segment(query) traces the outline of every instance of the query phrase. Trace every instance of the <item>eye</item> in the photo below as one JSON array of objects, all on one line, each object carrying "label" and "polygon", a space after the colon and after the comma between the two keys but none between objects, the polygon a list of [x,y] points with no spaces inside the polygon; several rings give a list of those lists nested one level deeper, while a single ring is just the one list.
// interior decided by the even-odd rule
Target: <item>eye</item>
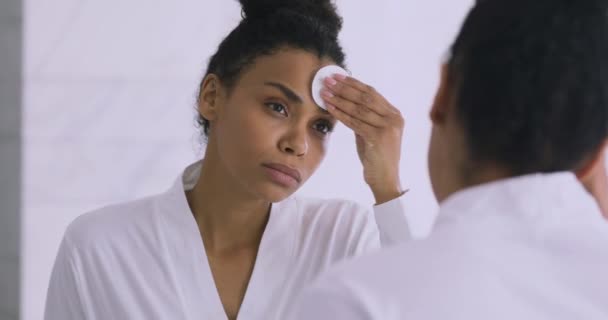
[{"label": "eye", "polygon": [[266,106],[272,110],[274,112],[280,113],[281,114],[285,116],[287,116],[287,108],[283,105],[279,103],[275,103],[271,102],[270,103],[266,103]]},{"label": "eye", "polygon": [[333,131],[333,125],[331,122],[327,121],[323,120],[325,121],[320,121],[314,124],[313,127],[316,130],[324,135],[327,135]]}]

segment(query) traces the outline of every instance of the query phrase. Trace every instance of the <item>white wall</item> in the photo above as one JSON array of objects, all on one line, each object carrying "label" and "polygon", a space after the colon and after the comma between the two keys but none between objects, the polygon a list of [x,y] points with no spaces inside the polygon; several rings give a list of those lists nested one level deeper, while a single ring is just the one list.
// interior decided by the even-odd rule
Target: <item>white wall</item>
[{"label": "white wall", "polygon": [[[193,124],[195,91],[207,60],[221,39],[241,19],[237,1],[221,0],[106,0],[102,1],[62,0],[26,0],[24,11],[25,22],[24,121],[23,249],[22,262],[22,319],[41,319],[49,276],[58,245],[67,224],[77,216],[96,207],[162,191],[168,188],[183,167],[199,156],[198,133]],[[348,64],[354,75],[373,85],[402,110],[408,122],[403,147],[402,179],[412,189],[408,197],[410,209],[432,213],[436,207],[426,172],[426,154],[429,131],[428,108],[436,86],[440,56],[449,44],[472,0],[415,1],[393,0],[366,1],[345,0],[337,2],[345,21],[342,41],[348,56]],[[319,171],[301,191],[305,195],[328,197],[343,197],[370,204],[373,198],[363,182],[351,132],[342,127],[334,135],[330,153]]]}]

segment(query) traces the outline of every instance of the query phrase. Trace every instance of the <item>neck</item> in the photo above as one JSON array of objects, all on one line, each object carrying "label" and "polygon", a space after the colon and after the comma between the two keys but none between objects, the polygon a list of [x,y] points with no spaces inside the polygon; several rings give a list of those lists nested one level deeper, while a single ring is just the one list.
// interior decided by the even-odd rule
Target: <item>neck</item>
[{"label": "neck", "polygon": [[249,193],[240,185],[236,179],[229,174],[221,162],[211,155],[207,155],[203,161],[201,173],[194,188],[187,192],[188,201],[202,236],[205,247],[208,252],[222,252],[236,249],[258,247],[267,223],[270,211],[270,202],[260,199]]},{"label": "neck", "polygon": [[485,165],[483,166],[478,166],[466,169],[461,177],[463,188],[467,188],[479,185],[493,182],[509,178],[513,176],[509,171],[499,166],[491,165]]},{"label": "neck", "polygon": [[450,178],[446,186],[447,191],[444,197],[440,199],[441,201],[446,199],[451,195],[458,192],[472,187],[509,178],[513,176],[510,172],[502,167],[495,165],[464,165],[459,165],[453,170],[456,174]]},{"label": "neck", "polygon": [[605,170],[602,166],[602,172],[598,173],[596,178],[592,180],[587,189],[595,199],[602,213],[607,220],[608,218],[608,179]]}]

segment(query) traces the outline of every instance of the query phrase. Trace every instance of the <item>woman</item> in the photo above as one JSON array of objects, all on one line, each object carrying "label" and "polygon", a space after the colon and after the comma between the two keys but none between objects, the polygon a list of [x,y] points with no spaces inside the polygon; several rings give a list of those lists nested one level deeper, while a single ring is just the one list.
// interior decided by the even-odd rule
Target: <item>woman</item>
[{"label": "woman", "polygon": [[[46,319],[237,319],[277,319],[302,287],[330,265],[380,246],[380,233],[385,244],[407,238],[408,230],[400,200],[402,193],[398,169],[404,121],[398,110],[370,87],[350,77],[326,78],[323,96],[329,108],[324,112],[311,100],[311,81],[316,71],[327,64],[344,65],[344,55],[337,39],[342,22],[329,0],[255,1],[242,0],[244,19],[225,39],[211,59],[200,89],[198,104],[199,118],[207,143],[205,158],[187,168],[168,192],[145,199],[104,208],[76,219],[67,229],[54,267],[47,299]],[[294,197],[293,193],[314,173],[325,155],[330,133],[338,120],[355,131],[358,153],[364,167],[364,178],[376,199],[375,216],[354,203],[340,200],[319,200]]]}]

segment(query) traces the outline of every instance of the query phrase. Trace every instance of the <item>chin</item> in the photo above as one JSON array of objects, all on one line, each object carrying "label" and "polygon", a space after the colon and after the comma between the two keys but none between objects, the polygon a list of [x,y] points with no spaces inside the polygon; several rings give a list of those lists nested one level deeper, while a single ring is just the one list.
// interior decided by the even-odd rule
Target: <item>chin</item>
[{"label": "chin", "polygon": [[274,185],[263,185],[258,189],[256,193],[262,198],[272,203],[280,202],[284,200],[295,193],[299,189],[289,189]]}]

